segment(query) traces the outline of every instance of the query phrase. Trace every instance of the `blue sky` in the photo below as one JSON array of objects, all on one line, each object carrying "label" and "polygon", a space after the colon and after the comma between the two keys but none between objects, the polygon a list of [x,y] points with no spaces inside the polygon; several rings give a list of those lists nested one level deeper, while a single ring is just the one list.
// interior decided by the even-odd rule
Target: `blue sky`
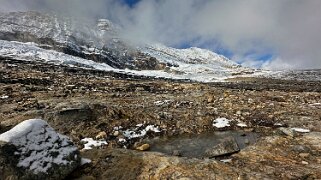
[{"label": "blue sky", "polygon": [[135,5],[136,3],[140,1],[141,0],[123,0],[127,5],[131,7]]}]

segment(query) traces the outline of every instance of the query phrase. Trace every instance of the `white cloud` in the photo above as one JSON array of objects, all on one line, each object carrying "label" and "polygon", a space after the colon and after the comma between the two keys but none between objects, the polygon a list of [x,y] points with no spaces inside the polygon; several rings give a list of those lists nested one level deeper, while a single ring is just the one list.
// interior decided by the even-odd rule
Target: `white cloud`
[{"label": "white cloud", "polygon": [[275,58],[263,65],[265,67],[283,69],[288,68],[321,68],[321,38],[320,34],[321,30],[321,0],[270,0],[266,1],[252,0],[142,0],[132,8],[127,7],[121,0],[97,0],[93,1],[83,0],[1,0],[0,11],[17,10],[41,10],[45,11],[52,10],[78,16],[95,18],[102,17],[106,17],[118,23],[124,27],[123,36],[137,42],[160,42],[170,46],[178,46],[188,43],[198,46],[209,47],[214,47],[219,46],[227,48],[234,53],[234,59],[238,61],[244,61],[243,64],[252,64],[259,65],[252,60],[245,57],[249,52],[264,53],[271,50],[276,53]]}]

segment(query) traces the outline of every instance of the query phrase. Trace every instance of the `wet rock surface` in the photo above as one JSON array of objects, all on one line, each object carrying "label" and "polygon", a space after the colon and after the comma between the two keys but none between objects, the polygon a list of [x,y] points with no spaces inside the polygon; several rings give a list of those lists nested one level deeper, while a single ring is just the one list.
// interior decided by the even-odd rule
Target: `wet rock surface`
[{"label": "wet rock surface", "polygon": [[[321,95],[320,82],[274,80],[270,79],[248,79],[238,82],[214,83],[207,84],[183,81],[175,81],[143,77],[60,66],[49,64],[0,59],[0,133],[7,131],[26,119],[37,118],[46,119],[51,126],[60,133],[71,137],[80,151],[85,147],[81,140],[85,138],[91,138],[97,141],[102,138],[108,145],[94,147],[90,150],[84,150],[80,153],[93,161],[82,166],[71,174],[69,178],[116,179],[146,179],[151,178],[160,179],[164,178],[173,179],[183,178],[200,179],[252,179],[314,179],[321,178],[320,170],[321,156],[320,141],[321,123]],[[228,157],[231,161],[222,162],[212,159],[198,159],[186,157],[180,157],[184,152],[176,150],[167,155],[155,152],[143,152],[134,150],[137,144],[144,145],[144,140],[160,137],[172,137],[183,134],[193,135],[228,130],[238,130],[259,133],[261,137],[257,142]],[[213,121],[219,118],[227,118],[230,126],[219,128],[213,126]],[[299,128],[306,129],[312,132],[294,132],[292,128]],[[105,132],[107,136],[96,138],[100,132]],[[135,137],[129,136],[127,132],[131,132]],[[118,149],[126,147],[133,150]],[[154,144],[149,144],[152,151]],[[0,164],[5,161],[0,158]]]},{"label": "wet rock surface", "polygon": [[170,137],[159,137],[142,141],[149,143],[151,147],[150,151],[160,152],[169,155],[180,156],[184,157],[205,159],[208,158],[219,158],[219,159],[237,152],[241,149],[243,149],[247,146],[252,145],[260,139],[260,135],[256,133],[251,132],[237,131],[221,131],[213,133],[189,134],[178,135]]}]

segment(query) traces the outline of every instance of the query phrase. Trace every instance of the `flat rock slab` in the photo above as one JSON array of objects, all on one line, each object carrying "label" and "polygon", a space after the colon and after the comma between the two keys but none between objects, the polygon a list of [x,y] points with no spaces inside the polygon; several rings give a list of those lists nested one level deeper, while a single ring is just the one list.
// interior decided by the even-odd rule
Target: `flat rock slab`
[{"label": "flat rock slab", "polygon": [[213,147],[206,150],[205,152],[205,156],[210,158],[220,156],[227,155],[240,151],[240,149],[235,139],[231,137],[227,137],[229,138],[224,139],[222,143],[218,144]]}]

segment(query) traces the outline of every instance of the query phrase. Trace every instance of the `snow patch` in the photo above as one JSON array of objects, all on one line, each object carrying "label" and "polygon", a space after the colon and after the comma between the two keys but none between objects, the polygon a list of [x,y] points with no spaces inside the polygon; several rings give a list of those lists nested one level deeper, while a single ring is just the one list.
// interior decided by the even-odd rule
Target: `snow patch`
[{"label": "snow patch", "polygon": [[280,127],[285,126],[281,123],[275,123],[274,126],[276,126]]},{"label": "snow patch", "polygon": [[139,128],[132,129],[128,129],[124,131],[122,131],[123,134],[125,138],[130,139],[137,138],[141,138],[145,136],[146,136],[147,133],[150,132],[160,133],[161,131],[159,127],[155,125],[147,125],[145,128],[141,129],[142,126],[137,127]]},{"label": "snow patch", "polygon": [[85,139],[81,139],[81,143],[82,142],[84,143],[84,147],[83,150],[89,150],[93,148],[94,147],[100,147],[104,145],[108,145],[108,143],[104,140],[95,140],[92,138],[83,138]]},{"label": "snow patch", "polygon": [[[155,50],[147,54],[149,54],[161,62],[165,62],[171,61],[178,66],[170,68],[170,71],[156,70],[141,70],[141,71],[125,69],[116,69],[104,63],[100,63],[66,54],[52,50],[48,50],[40,48],[34,43],[25,43],[0,40],[0,55],[4,57],[15,58],[13,59],[28,61],[37,61],[51,63],[58,65],[66,65],[73,67],[90,68],[105,71],[109,71],[126,74],[150,77],[198,81],[203,82],[208,82],[223,81],[228,78],[231,78],[238,74],[242,74],[253,70],[246,68],[240,67],[233,62],[221,56],[207,50],[195,49],[188,50],[186,51],[177,49],[170,53],[178,53],[179,57],[174,58],[174,56],[167,57],[166,53],[162,53],[159,55],[154,55],[161,51]],[[184,59],[185,56],[189,58],[186,62]],[[188,55],[191,51],[193,54]],[[207,59],[207,57],[211,57],[211,59]]]},{"label": "snow patch", "polygon": [[6,99],[10,97],[6,95],[5,95],[1,96],[0,95],[0,99]]},{"label": "snow patch", "polygon": [[122,138],[119,138],[118,141],[120,143],[126,143],[127,142],[126,139]]},{"label": "snow patch", "polygon": [[292,128],[290,129],[296,132],[303,133],[308,133],[311,131],[309,129],[299,128]]},{"label": "snow patch", "polygon": [[221,128],[228,127],[230,126],[230,122],[233,121],[225,118],[217,118],[217,119],[213,121],[213,126],[217,128]]},{"label": "snow patch", "polygon": [[232,159],[221,159],[220,161],[224,163],[231,163],[232,161]]},{"label": "snow patch", "polygon": [[236,125],[239,127],[247,127],[247,125],[243,122],[238,122]]},{"label": "snow patch", "polygon": [[154,102],[154,105],[158,106],[165,105],[163,104],[167,105],[173,102],[172,100],[166,100],[162,101],[158,101]]}]

